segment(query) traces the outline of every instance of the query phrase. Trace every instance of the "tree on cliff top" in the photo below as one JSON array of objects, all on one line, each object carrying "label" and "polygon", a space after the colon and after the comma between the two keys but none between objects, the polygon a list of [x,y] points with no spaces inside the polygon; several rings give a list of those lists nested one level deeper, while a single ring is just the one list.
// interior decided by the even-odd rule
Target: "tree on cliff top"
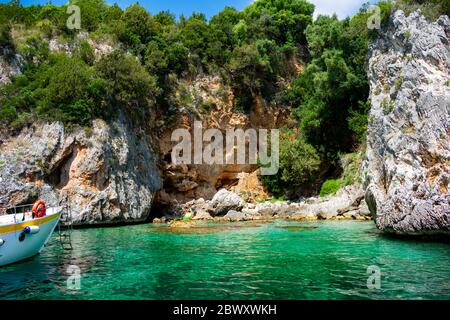
[{"label": "tree on cliff top", "polygon": [[47,63],[42,64],[35,69],[30,69],[16,79],[14,83],[4,86],[0,96],[0,120],[9,120],[18,125],[30,121],[32,113],[41,118],[82,124],[87,125],[94,116],[98,115],[103,86],[101,80],[95,77],[93,70],[77,57],[69,57],[65,55],[50,55]]},{"label": "tree on cliff top", "polygon": [[148,116],[153,100],[160,92],[156,82],[156,78],[149,74],[136,58],[118,51],[115,51],[105,56],[95,65],[97,75],[105,81],[106,91],[106,100],[109,106],[122,106],[132,115],[137,119]]},{"label": "tree on cliff top", "polygon": [[341,151],[350,151],[356,139],[352,138],[352,132],[347,119],[352,116],[351,110],[358,113],[363,113],[368,111],[361,108],[361,102],[366,102],[368,95],[368,83],[365,68],[366,63],[365,58],[367,51],[367,38],[362,34],[353,32],[350,19],[339,21],[336,17],[320,16],[315,22],[307,28],[306,35],[308,42],[308,46],[312,59],[298,81],[294,83],[301,97],[301,104],[293,113],[299,117],[302,133],[308,141],[319,150],[322,155],[329,159],[334,159]]}]

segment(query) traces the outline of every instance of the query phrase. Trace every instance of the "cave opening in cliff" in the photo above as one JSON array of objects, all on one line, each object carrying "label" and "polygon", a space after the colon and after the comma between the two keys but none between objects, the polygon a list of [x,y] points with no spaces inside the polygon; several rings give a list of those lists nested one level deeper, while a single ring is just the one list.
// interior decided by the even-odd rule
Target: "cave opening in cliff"
[{"label": "cave opening in cliff", "polygon": [[150,213],[148,216],[147,221],[151,222],[153,219],[157,218],[161,218],[165,216],[166,215],[171,213],[171,209],[170,204],[162,200],[161,193],[159,190],[156,194],[152,204]]},{"label": "cave opening in cliff", "polygon": [[54,168],[50,173],[47,178],[48,182],[52,185],[57,189],[63,189],[69,183],[70,175],[70,169],[74,161],[77,157],[79,150],[79,146],[73,146],[67,154],[62,157],[60,161],[56,164]]}]

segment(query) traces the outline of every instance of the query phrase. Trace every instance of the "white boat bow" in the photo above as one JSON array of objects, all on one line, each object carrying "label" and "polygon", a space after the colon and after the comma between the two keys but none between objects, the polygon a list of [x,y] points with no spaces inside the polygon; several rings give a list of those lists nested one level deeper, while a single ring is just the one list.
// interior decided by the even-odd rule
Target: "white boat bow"
[{"label": "white boat bow", "polygon": [[0,216],[0,267],[6,265],[14,263],[31,257],[41,252],[41,251],[50,238],[61,217],[62,211],[62,207],[55,207],[46,209],[46,216],[33,219],[31,211],[22,213],[11,214]]}]

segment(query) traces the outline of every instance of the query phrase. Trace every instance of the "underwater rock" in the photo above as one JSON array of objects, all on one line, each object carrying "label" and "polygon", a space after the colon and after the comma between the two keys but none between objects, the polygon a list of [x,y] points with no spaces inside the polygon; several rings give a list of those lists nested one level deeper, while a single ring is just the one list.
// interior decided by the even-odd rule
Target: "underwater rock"
[{"label": "underwater rock", "polygon": [[297,232],[304,231],[308,231],[316,229],[318,229],[318,227],[312,226],[277,226],[276,228],[280,229],[284,229],[284,230]]}]

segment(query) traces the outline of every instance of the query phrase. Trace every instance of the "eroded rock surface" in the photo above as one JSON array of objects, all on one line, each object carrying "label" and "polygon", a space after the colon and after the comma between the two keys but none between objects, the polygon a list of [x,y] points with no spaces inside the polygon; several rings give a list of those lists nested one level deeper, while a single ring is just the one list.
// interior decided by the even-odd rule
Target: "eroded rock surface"
[{"label": "eroded rock surface", "polygon": [[[253,187],[245,197],[260,198],[266,194],[261,187],[256,172],[259,166],[247,164],[232,164],[214,165],[202,164],[176,165],[172,163],[171,154],[173,147],[178,143],[171,141],[173,130],[178,129],[187,129],[194,140],[193,126],[195,121],[201,122],[203,131],[210,129],[219,129],[225,138],[227,129],[240,129],[244,130],[253,129],[272,129],[279,128],[286,124],[290,116],[290,108],[286,106],[282,108],[268,104],[259,96],[255,96],[255,102],[250,112],[240,112],[235,109],[236,103],[232,88],[217,76],[199,76],[192,80],[180,80],[177,87],[174,103],[179,105],[178,112],[172,124],[167,121],[161,128],[158,141],[164,181],[164,189],[159,193],[160,201],[169,211],[180,204],[186,203],[199,198],[211,199],[220,189],[224,188],[238,192],[249,187]],[[203,147],[207,146],[210,142],[204,142]]]},{"label": "eroded rock surface", "polygon": [[242,210],[245,204],[244,200],[236,194],[225,189],[221,189],[213,198],[210,203],[210,213],[214,216],[222,216],[227,214],[230,210],[238,211]]},{"label": "eroded rock surface", "polygon": [[155,193],[161,186],[161,179],[155,155],[145,134],[137,135],[127,121],[123,117],[108,124],[101,120],[95,120],[92,129],[80,129],[70,133],[65,132],[64,127],[61,123],[37,124],[22,130],[19,136],[11,137],[0,146],[0,207],[4,208],[15,205],[31,203],[39,198],[45,200],[49,206],[55,206],[69,198],[72,210],[72,217],[76,225],[90,225],[145,221],[150,213]]},{"label": "eroded rock surface", "polygon": [[408,16],[402,11],[397,11],[392,18],[388,29],[382,32],[380,38],[371,44],[369,50],[369,78],[371,89],[371,106],[366,160],[364,166],[366,200],[379,228],[387,232],[415,235],[426,234],[450,234],[450,93],[449,69],[450,65],[450,20],[448,16],[443,16],[433,23],[427,21],[420,13],[414,12]]}]

